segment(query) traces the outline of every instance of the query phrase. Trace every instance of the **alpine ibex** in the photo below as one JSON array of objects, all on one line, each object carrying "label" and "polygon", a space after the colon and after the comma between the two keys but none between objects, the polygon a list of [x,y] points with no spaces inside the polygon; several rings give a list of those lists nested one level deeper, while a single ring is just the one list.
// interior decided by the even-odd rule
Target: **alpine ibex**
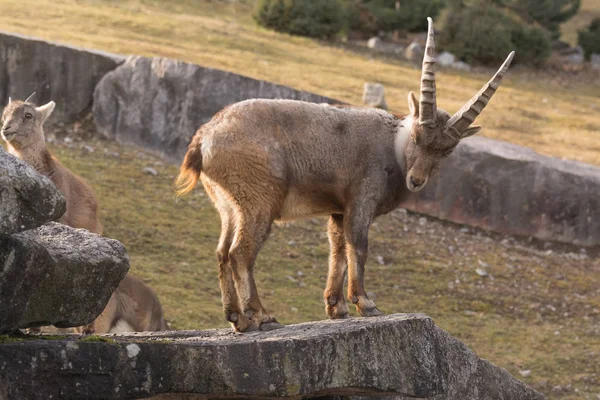
[{"label": "alpine ibex", "polygon": [[[1,132],[2,138],[6,141],[9,152],[32,166],[37,172],[48,177],[57,187],[66,199],[67,210],[59,222],[75,228],[83,228],[101,235],[102,229],[98,216],[98,203],[92,190],[83,180],[61,164],[46,148],[43,124],[53,111],[56,105],[52,101],[42,106],[37,107],[30,101],[35,92],[24,101],[10,101],[2,113],[3,126]],[[167,329],[159,300],[151,289],[142,281],[128,274],[118,286],[101,315],[88,326],[71,329],[75,332],[96,333],[120,332],[128,329],[132,331],[161,330]],[[52,331],[51,327],[40,331]]]},{"label": "alpine ibex", "polygon": [[38,108],[30,102],[35,92],[24,101],[10,101],[2,115],[3,125],[1,133],[9,152],[32,166],[37,172],[50,178],[66,199],[67,210],[58,222],[77,228],[84,228],[92,232],[101,234],[102,228],[98,218],[98,206],[96,198],[92,190],[83,180],[61,164],[46,148],[43,124],[52,113],[56,104],[52,101]]},{"label": "alpine ibex", "polygon": [[498,87],[514,56],[513,51],[491,80],[454,116],[436,107],[435,58],[433,23],[430,19],[421,79],[420,100],[411,92],[408,97],[410,115],[400,118],[378,109],[334,107],[297,101],[279,100],[248,100],[226,107],[199,129],[190,144],[176,182],[179,195],[190,192],[200,178],[221,217],[222,228],[217,250],[220,285],[225,316],[236,330],[272,329],[281,326],[261,305],[253,275],[255,258],[268,236],[273,221],[325,215],[329,215],[328,234],[331,248],[328,279],[324,295],[326,311],[330,318],[346,318],[349,310],[343,295],[345,275],[348,270],[348,297],[362,316],[376,316],[382,314],[367,296],[364,286],[364,268],[367,257],[369,227],[374,218],[395,209],[409,193],[419,191],[461,140],[478,132],[481,126],[470,126],[486,105]]}]

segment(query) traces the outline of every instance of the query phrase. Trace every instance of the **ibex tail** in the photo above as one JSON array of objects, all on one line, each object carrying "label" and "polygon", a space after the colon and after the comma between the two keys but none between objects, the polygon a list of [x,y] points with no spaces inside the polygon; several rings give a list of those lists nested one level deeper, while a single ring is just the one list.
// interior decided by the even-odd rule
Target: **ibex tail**
[{"label": "ibex tail", "polygon": [[202,136],[196,135],[191,142],[187,152],[180,168],[180,172],[175,182],[175,185],[177,189],[177,196],[185,195],[193,189],[197,183],[202,169],[202,159],[201,144]]}]

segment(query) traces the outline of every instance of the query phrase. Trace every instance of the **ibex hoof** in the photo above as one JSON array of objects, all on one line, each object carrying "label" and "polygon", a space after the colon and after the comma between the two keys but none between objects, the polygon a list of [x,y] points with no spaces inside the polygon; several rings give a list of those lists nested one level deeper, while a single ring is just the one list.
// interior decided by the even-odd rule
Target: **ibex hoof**
[{"label": "ibex hoof", "polygon": [[270,322],[264,323],[260,325],[260,330],[263,331],[269,331],[283,328],[285,327],[284,325],[277,322],[277,321],[274,321]]},{"label": "ibex hoof", "polygon": [[346,303],[342,301],[340,301],[334,306],[329,306],[329,304],[326,308],[327,315],[328,315],[330,319],[344,319],[349,318],[349,311],[348,307]]},{"label": "ibex hoof", "polygon": [[260,328],[255,324],[243,314],[236,314],[236,321],[231,321],[234,331],[239,332],[247,332],[256,331]]},{"label": "ibex hoof", "polygon": [[378,307],[371,307],[373,308],[358,309],[359,313],[364,317],[373,317],[380,316],[384,315],[381,311],[376,308]]}]

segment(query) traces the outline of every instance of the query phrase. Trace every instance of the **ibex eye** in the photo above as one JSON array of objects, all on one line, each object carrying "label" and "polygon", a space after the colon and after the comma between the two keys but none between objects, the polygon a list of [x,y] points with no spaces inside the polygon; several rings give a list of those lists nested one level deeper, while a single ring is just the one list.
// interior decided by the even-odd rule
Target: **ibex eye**
[{"label": "ibex eye", "polygon": [[34,116],[30,113],[26,113],[25,116],[26,119],[30,119]]}]

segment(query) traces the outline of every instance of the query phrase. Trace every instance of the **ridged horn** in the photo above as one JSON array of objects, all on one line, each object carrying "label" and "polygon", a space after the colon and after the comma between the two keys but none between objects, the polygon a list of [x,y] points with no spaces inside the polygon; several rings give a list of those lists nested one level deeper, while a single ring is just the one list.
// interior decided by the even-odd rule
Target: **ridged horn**
[{"label": "ridged horn", "polygon": [[25,103],[27,103],[35,96],[36,92],[35,90],[24,102]]},{"label": "ridged horn", "polygon": [[445,132],[459,139],[460,137],[481,113],[500,85],[502,79],[509,67],[513,59],[515,52],[510,53],[505,61],[496,73],[480,91],[455,114],[448,120]]},{"label": "ridged horn", "polygon": [[436,96],[435,73],[435,54],[434,31],[432,18],[428,17],[428,31],[426,44],[422,66],[422,70],[419,105],[419,124],[424,126],[435,124],[436,120]]}]

